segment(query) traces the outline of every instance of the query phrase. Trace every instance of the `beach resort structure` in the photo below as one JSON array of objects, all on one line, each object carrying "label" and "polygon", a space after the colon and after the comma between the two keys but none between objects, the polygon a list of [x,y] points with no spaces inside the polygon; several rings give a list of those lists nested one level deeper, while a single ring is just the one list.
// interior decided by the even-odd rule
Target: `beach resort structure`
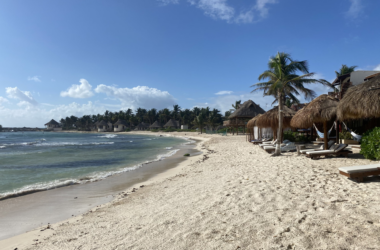
[{"label": "beach resort structure", "polygon": [[126,121],[122,119],[118,119],[118,120],[114,125],[114,132],[120,132],[125,131],[125,130],[127,127],[127,123]]},{"label": "beach resort structure", "polygon": [[45,124],[46,128],[46,130],[55,131],[62,131],[62,128],[58,122],[53,119],[52,120]]},{"label": "beach resort structure", "polygon": [[106,123],[103,119],[102,121],[98,122],[97,126],[98,130],[98,132],[107,132],[108,130],[108,126],[107,121]]},{"label": "beach resort structure", "polygon": [[149,124],[142,122],[136,126],[135,130],[145,130],[149,128]]},{"label": "beach resort structure", "polygon": [[265,111],[258,105],[251,100],[249,100],[245,102],[236,110],[229,116],[229,120],[223,122],[223,126],[233,129],[236,129],[237,133],[239,127],[243,127],[245,129],[247,122],[251,119],[257,116],[257,115],[265,113]]},{"label": "beach resort structure", "polygon": [[181,130],[187,130],[188,129],[188,125],[181,125]]},{"label": "beach resort structure", "polygon": [[172,119],[170,119],[164,126],[164,128],[172,128],[176,129],[180,127],[179,123],[180,122]]},{"label": "beach resort structure", "polygon": [[158,129],[162,128],[162,124],[157,121],[156,121],[150,126],[148,127],[151,129]]}]

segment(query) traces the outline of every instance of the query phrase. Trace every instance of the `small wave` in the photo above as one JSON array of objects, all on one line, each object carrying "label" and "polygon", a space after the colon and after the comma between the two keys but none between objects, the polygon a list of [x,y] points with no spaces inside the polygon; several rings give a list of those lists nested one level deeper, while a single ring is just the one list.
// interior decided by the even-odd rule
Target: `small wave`
[{"label": "small wave", "polygon": [[165,149],[169,150],[173,148],[174,147],[166,147]]},{"label": "small wave", "polygon": [[99,136],[97,137],[104,138],[113,138],[118,136],[114,134],[107,134],[105,135]]},{"label": "small wave", "polygon": [[173,150],[169,152],[166,154],[158,155],[156,160],[159,161],[160,161],[175,154],[175,153],[179,151],[179,149],[174,149],[176,150]]},{"label": "small wave", "polygon": [[0,146],[0,148],[6,148],[6,146]]},{"label": "small wave", "polygon": [[142,139],[145,140],[153,140],[151,139]]},{"label": "small wave", "polygon": [[107,145],[114,144],[114,142],[99,142],[87,143],[69,142],[46,143],[42,142],[26,142],[22,143],[6,144],[1,145],[0,147],[22,146],[35,146],[42,147],[47,146],[51,147],[68,146],[80,146],[99,145]]},{"label": "small wave", "polygon": [[134,141],[130,141],[128,142],[132,142]]}]

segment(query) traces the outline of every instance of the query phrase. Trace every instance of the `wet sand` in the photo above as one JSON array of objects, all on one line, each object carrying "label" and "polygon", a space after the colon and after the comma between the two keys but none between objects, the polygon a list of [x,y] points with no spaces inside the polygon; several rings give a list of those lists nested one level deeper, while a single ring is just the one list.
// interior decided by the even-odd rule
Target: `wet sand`
[{"label": "wet sand", "polygon": [[190,153],[190,157],[201,153],[194,148],[197,143],[192,143],[175,147],[181,149],[175,154],[161,161],[145,164],[140,168],[132,171],[109,177],[103,180],[84,184],[68,186],[50,190],[39,192],[0,201],[0,241],[26,232],[34,229],[40,226],[59,222],[84,213],[97,206],[112,201],[117,194],[151,178],[174,167],[187,158],[182,155]]}]

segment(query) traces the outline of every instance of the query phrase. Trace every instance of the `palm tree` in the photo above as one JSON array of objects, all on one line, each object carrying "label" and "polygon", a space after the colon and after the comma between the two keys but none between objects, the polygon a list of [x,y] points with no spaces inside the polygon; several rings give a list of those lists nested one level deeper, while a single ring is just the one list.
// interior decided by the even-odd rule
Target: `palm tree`
[{"label": "palm tree", "polygon": [[242,100],[237,100],[239,101],[235,101],[235,104],[232,104],[232,107],[236,110],[240,107],[241,101]]},{"label": "palm tree", "polygon": [[201,113],[197,116],[196,116],[193,122],[194,125],[198,126],[199,129],[200,127],[201,133],[202,135],[202,131],[205,121],[204,115],[205,114]]},{"label": "palm tree", "polygon": [[357,67],[358,66],[352,66],[348,67],[347,65],[343,64],[338,73],[338,71],[335,71],[336,75],[336,77],[338,77],[342,75],[348,74],[354,72]]},{"label": "palm tree", "polygon": [[[295,95],[303,94],[306,99],[311,99],[315,96],[315,92],[311,89],[305,88],[304,84],[315,83],[320,83],[324,84],[323,80],[312,79],[313,73],[309,73],[308,65],[307,61],[294,61],[289,54],[282,52],[278,52],[276,56],[271,57],[268,63],[268,69],[261,74],[258,79],[260,80],[268,79],[268,81],[257,83],[251,86],[255,88],[252,92],[260,90],[264,90],[264,95],[271,95],[276,94],[279,103],[278,107],[279,111],[279,123],[277,139],[278,139],[274,156],[281,155],[281,142],[283,126],[283,116],[282,112],[285,100],[285,96],[290,94]],[[297,75],[298,70],[304,74],[302,75]]]}]

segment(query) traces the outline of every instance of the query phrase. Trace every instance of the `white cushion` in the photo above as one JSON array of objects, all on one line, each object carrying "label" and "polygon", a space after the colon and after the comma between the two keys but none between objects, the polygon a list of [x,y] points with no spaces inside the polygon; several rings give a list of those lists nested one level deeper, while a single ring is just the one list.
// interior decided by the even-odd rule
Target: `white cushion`
[{"label": "white cushion", "polygon": [[300,150],[301,153],[311,152],[316,151],[320,151],[324,149],[316,148],[318,149],[310,149]]},{"label": "white cushion", "polygon": [[375,164],[373,165],[356,166],[344,167],[339,168],[340,172],[341,171],[349,174],[354,173],[366,172],[379,170],[377,169],[380,168],[380,164]]},{"label": "white cushion", "polygon": [[311,155],[324,154],[329,153],[333,153],[336,151],[332,150],[322,150],[318,151],[306,152],[306,154]]}]

